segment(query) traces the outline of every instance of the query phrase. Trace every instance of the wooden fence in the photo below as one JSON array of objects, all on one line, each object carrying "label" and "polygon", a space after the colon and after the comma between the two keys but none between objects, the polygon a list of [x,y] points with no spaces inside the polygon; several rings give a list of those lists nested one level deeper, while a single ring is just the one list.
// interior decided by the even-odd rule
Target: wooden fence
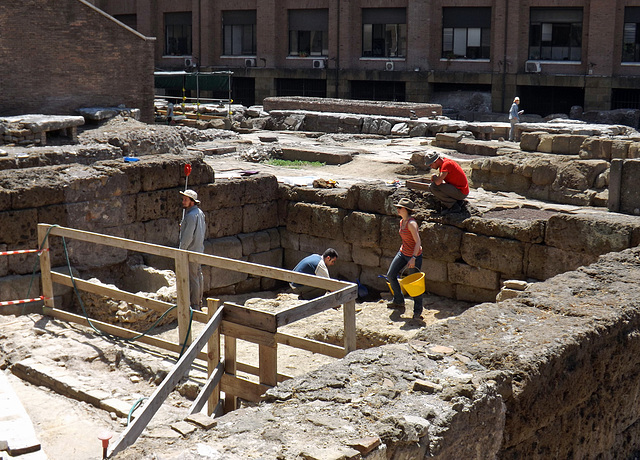
[{"label": "wooden fence", "polygon": [[[207,414],[217,414],[236,409],[238,398],[257,402],[267,389],[290,377],[277,372],[277,344],[283,344],[313,352],[339,358],[356,348],[355,302],[358,287],[354,284],[242,261],[68,228],[40,223],[38,227],[38,241],[41,249],[48,249],[50,237],[59,237],[170,258],[175,262],[178,332],[180,342],[176,343],[147,335],[137,338],[137,341],[176,353],[190,345],[180,358],[172,371],[153,394],[144,409],[128,427],[111,451],[111,455],[131,445],[144,429],[169,393],[188,371],[195,359],[206,360],[209,377],[190,409],[189,414],[201,411],[207,403]],[[193,344],[190,333],[190,312],[188,270],[189,263],[193,263],[322,288],[332,292],[324,296],[275,313],[261,311],[208,298],[208,312],[192,311],[192,320],[208,324]],[[138,332],[81,316],[56,308],[54,302],[53,283],[71,286],[76,289],[135,304],[163,313],[173,306],[169,303],[51,271],[50,251],[44,250],[40,257],[44,313],[64,320],[86,325],[90,323],[102,331],[125,338],[139,337]],[[344,328],[344,343],[342,347],[279,332],[277,328],[342,305]],[[258,345],[258,367],[236,361],[236,342],[238,338]],[[239,371],[258,377],[258,383],[238,376]],[[221,349],[221,336],[224,336],[224,354]],[[221,400],[221,391],[226,397]]]}]

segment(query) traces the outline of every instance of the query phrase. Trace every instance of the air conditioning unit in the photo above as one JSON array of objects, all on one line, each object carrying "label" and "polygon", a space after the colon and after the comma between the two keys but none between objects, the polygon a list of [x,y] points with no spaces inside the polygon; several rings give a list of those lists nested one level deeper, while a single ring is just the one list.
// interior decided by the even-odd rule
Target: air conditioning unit
[{"label": "air conditioning unit", "polygon": [[315,69],[321,69],[325,68],[325,63],[324,59],[314,59],[312,62],[312,67]]},{"label": "air conditioning unit", "polygon": [[526,61],[525,66],[525,72],[530,73],[540,73],[541,71],[541,67],[540,62],[534,61]]},{"label": "air conditioning unit", "polygon": [[256,65],[256,59],[254,58],[246,58],[245,61],[245,67],[255,67]]},{"label": "air conditioning unit", "polygon": [[390,61],[385,63],[385,70],[388,71],[393,71],[395,67],[394,64],[394,62]]},{"label": "air conditioning unit", "polygon": [[194,62],[192,58],[185,58],[184,61],[184,66],[187,67],[192,67],[194,64]]}]

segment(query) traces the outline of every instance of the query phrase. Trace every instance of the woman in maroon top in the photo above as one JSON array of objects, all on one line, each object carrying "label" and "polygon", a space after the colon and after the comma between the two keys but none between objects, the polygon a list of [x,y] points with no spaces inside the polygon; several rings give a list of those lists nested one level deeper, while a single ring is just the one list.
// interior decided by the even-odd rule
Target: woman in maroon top
[{"label": "woman in maroon top", "polygon": [[[410,200],[406,198],[402,198],[396,205],[397,211],[401,217],[399,234],[402,240],[402,244],[398,252],[391,263],[387,273],[387,278],[393,291],[394,296],[392,302],[388,303],[388,308],[393,308],[404,309],[405,301],[397,278],[400,271],[406,267],[420,270],[422,265],[422,248],[416,220],[411,215],[414,208],[414,203]],[[423,308],[422,303],[422,295],[413,298],[414,302],[413,319],[420,319]]]}]

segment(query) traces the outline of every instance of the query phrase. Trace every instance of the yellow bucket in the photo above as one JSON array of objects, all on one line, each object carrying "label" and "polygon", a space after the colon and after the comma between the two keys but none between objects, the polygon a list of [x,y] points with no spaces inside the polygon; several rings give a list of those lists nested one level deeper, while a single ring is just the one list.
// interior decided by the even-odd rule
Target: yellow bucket
[{"label": "yellow bucket", "polygon": [[[402,295],[403,294],[407,294],[407,293],[406,289],[402,286],[401,280],[399,280],[401,288]],[[394,293],[390,283],[388,281],[387,283],[388,287],[391,294],[393,295]]]},{"label": "yellow bucket", "polygon": [[424,281],[425,274],[421,272],[417,272],[409,275],[399,280],[400,286],[409,296],[414,297],[421,295],[425,292],[425,279]]}]

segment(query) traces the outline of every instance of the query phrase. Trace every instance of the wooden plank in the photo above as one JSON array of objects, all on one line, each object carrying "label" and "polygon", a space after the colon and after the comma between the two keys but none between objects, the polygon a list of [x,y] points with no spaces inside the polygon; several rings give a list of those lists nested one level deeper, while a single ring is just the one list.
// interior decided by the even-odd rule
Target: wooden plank
[{"label": "wooden plank", "polygon": [[330,344],[329,344],[314,340],[287,334],[281,333],[280,332],[276,334],[276,340],[278,343],[294,347],[316,353],[336,358],[341,358],[346,355],[345,348]]},{"label": "wooden plank", "polygon": [[417,190],[428,191],[430,187],[431,182],[430,178],[418,178],[420,179],[408,180],[406,182],[406,187],[412,190]]},{"label": "wooden plank", "polygon": [[275,333],[277,329],[276,320],[276,315],[273,313],[261,311],[227,302],[225,303],[224,316],[224,320],[246,326],[266,332]]},{"label": "wooden plank", "polygon": [[50,233],[52,235],[75,239],[82,241],[110,246],[140,252],[157,255],[174,259],[176,253],[181,251],[180,249],[148,243],[141,242],[124,238],[99,234],[87,231],[79,230],[63,227],[52,226],[48,224],[39,224],[46,228],[53,227]]},{"label": "wooden plank", "polygon": [[[128,302],[163,313],[170,308],[174,306],[170,303],[153,299],[123,291],[119,289],[80,279],[74,277],[73,281],[70,276],[55,272],[51,272],[51,276],[53,281],[60,284],[72,287],[74,280],[78,289],[118,300],[122,300]],[[178,316],[175,310],[166,315],[170,318]]]},{"label": "wooden plank", "polygon": [[48,238],[45,239],[49,226],[45,224],[38,224],[37,230],[38,238],[38,247],[44,251],[40,254],[40,265],[42,289],[42,294],[44,297],[44,306],[50,308],[55,308],[53,286],[51,274],[51,261],[49,249],[50,247]]},{"label": "wooden plank", "polygon": [[278,327],[285,325],[337,306],[357,298],[357,285],[349,282],[348,286],[334,292],[283,311],[276,314],[276,322]]},{"label": "wooden plank", "polygon": [[277,345],[272,346],[268,346],[260,344],[259,347],[259,379],[260,383],[265,385],[274,386],[277,384]]},{"label": "wooden plank", "polygon": [[346,353],[356,350],[357,340],[356,321],[355,300],[351,300],[343,304],[344,330],[344,346]]},{"label": "wooden plank", "polygon": [[255,402],[259,402],[263,394],[271,387],[253,382],[230,374],[225,373],[222,377],[221,384],[222,390],[227,394],[234,394],[249,401]]},{"label": "wooden plank", "polygon": [[215,398],[215,403],[206,415],[210,415],[213,413],[219,402],[219,389],[217,388],[224,372],[224,362],[220,361],[209,376],[205,384],[194,401],[189,411],[188,415],[192,415],[201,411],[206,402],[211,402],[210,396],[214,396],[218,392],[218,398]]},{"label": "wooden plank", "polygon": [[179,338],[180,343],[190,344],[192,339],[189,332],[190,314],[190,301],[188,252],[181,252],[176,255],[175,262],[176,290],[178,310],[177,315],[178,320]]},{"label": "wooden plank", "polygon": [[[220,328],[218,328],[212,335],[207,344],[207,372],[209,379],[220,364],[221,360],[220,335]],[[216,384],[215,388],[213,388],[207,402],[207,414],[210,415],[214,412],[220,401],[220,387]],[[211,317],[220,307],[221,301],[218,299],[207,298],[208,317]]]},{"label": "wooden plank", "polygon": [[[116,326],[91,318],[90,322],[99,330],[112,335],[126,339],[130,339],[139,336],[139,332]],[[182,349],[182,345],[162,339],[147,335],[143,335],[134,341],[146,344],[179,354]],[[72,322],[90,327],[89,320],[83,316],[78,315],[59,309],[45,307],[44,314],[52,316],[62,320]],[[207,357],[206,353],[202,352],[198,354],[198,359],[206,361]]]},{"label": "wooden plank", "polygon": [[233,271],[251,274],[256,276],[260,276],[322,288],[329,290],[337,290],[349,285],[350,283],[322,277],[300,273],[289,270],[247,262],[201,253],[190,253],[190,260],[206,265]]},{"label": "wooden plank", "polygon": [[134,443],[165,400],[189,369],[198,353],[208,341],[211,335],[219,326],[222,319],[223,308],[220,308],[207,324],[201,334],[189,347],[163,381],[154,392],[135,419],[125,430],[120,438],[108,455],[110,457],[130,446]]},{"label": "wooden plank", "polygon": [[269,346],[273,346],[277,343],[275,337],[274,333],[262,331],[254,328],[223,320],[221,327],[221,332],[223,335],[237,338],[253,343]]},{"label": "wooden plank", "polygon": [[[236,351],[236,339],[233,337],[229,337],[225,336],[224,345],[224,353],[225,375],[229,374],[235,376],[237,369],[236,362],[237,364]],[[231,390],[224,390],[221,385],[221,390],[225,391],[225,400],[224,405],[225,413],[231,412],[237,408],[237,398]]]}]

